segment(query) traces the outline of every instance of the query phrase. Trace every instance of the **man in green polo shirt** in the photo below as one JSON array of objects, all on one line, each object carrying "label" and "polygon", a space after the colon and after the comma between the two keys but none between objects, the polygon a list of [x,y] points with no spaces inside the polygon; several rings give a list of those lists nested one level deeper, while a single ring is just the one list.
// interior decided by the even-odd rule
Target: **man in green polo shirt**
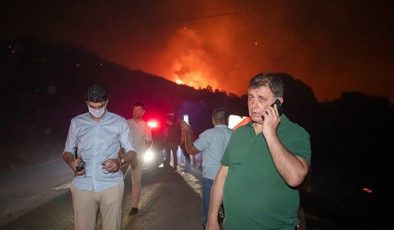
[{"label": "man in green polo shirt", "polygon": [[223,202],[226,216],[224,222],[224,230],[252,229],[273,230],[294,230],[298,223],[299,194],[297,188],[303,181],[308,172],[311,154],[309,135],[303,128],[289,120],[284,114],[280,114],[280,106],[283,102],[283,96],[284,88],[282,80],[275,74],[259,74],[250,80],[248,92],[248,109],[251,120],[248,124],[237,129],[233,134],[228,144],[212,189],[211,200],[208,219],[207,230],[219,230],[217,215],[221,203]]}]

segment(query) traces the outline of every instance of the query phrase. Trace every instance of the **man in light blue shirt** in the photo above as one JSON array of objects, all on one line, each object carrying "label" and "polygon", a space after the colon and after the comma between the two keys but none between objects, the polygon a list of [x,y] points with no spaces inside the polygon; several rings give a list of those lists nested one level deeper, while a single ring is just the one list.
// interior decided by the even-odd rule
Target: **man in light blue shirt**
[{"label": "man in light blue shirt", "polygon": [[220,166],[220,162],[224,153],[226,147],[232,133],[232,130],[228,126],[228,114],[224,108],[215,108],[212,114],[212,120],[214,127],[206,130],[198,136],[200,137],[192,143],[191,138],[191,127],[187,123],[183,121],[181,126],[186,134],[185,141],[186,151],[190,154],[194,154],[202,152],[203,159],[202,166],[203,188],[203,212],[202,221],[204,228],[206,226],[210,200],[210,194],[213,183]]},{"label": "man in light blue shirt", "polygon": [[[94,229],[96,224],[96,215],[99,207],[102,214],[104,229],[120,229],[121,225],[121,211],[124,188],[123,174],[119,169],[122,164],[134,160],[136,153],[133,146],[129,128],[125,119],[120,116],[106,110],[108,99],[107,93],[104,87],[98,84],[93,84],[87,88],[86,102],[89,112],[74,117],[71,121],[63,155],[64,160],[74,172],[75,176],[72,182],[71,191],[73,200],[74,218],[75,229]],[[127,152],[122,159],[119,158],[118,153],[121,147]],[[75,156],[76,151],[78,156]]]}]

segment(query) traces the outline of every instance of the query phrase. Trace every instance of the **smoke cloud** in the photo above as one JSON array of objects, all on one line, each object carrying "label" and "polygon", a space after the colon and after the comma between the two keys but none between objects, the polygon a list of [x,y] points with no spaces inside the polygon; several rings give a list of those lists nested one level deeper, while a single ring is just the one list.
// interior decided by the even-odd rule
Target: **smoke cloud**
[{"label": "smoke cloud", "polygon": [[207,86],[239,95],[245,94],[248,81],[251,77],[260,72],[285,72],[301,80],[312,88],[319,100],[338,98],[343,91],[359,91],[369,94],[387,97],[394,101],[393,81],[394,63],[394,15],[393,2],[387,0],[376,2],[367,0],[355,1],[272,1],[253,0],[243,1],[231,0],[209,1],[190,0],[100,1],[87,0],[82,2],[60,1],[26,3],[21,0],[3,2],[0,32],[10,37],[33,36],[46,40],[71,43],[85,47],[107,59],[124,65],[131,69],[138,69],[161,76],[173,81],[198,88]]}]

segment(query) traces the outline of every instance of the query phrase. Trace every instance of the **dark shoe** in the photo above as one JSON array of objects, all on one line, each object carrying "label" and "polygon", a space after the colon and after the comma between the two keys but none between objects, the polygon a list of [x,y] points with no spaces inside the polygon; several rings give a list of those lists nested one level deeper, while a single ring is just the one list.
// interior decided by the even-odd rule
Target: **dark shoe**
[{"label": "dark shoe", "polygon": [[133,216],[137,214],[138,212],[138,208],[132,207],[131,211],[129,213],[130,216]]}]

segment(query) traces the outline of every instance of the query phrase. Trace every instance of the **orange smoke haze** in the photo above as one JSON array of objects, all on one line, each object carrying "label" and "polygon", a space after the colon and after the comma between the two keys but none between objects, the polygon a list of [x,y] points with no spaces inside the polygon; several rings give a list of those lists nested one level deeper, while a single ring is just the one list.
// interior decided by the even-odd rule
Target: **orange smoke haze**
[{"label": "orange smoke haze", "polygon": [[248,64],[248,56],[243,49],[246,47],[251,50],[258,47],[258,42],[250,39],[244,39],[240,40],[239,35],[243,33],[244,23],[237,23],[237,18],[231,17],[226,17],[222,18],[216,18],[214,24],[210,21],[200,21],[191,23],[178,28],[168,39],[162,49],[152,56],[152,61],[147,65],[140,63],[141,68],[149,72],[162,76],[179,84],[183,84],[197,88],[205,88],[209,86],[216,89],[233,93],[240,95],[245,94],[248,78],[259,71],[259,67],[250,69],[247,69]]},{"label": "orange smoke haze", "polygon": [[185,27],[176,32],[174,36],[169,40],[168,45],[162,52],[155,57],[157,63],[165,63],[165,60],[169,60],[168,65],[160,67],[154,71],[159,73],[171,80],[176,82],[198,88],[199,87],[206,87],[209,83],[213,88],[218,88],[219,86],[218,82],[213,79],[212,72],[213,68],[211,67],[212,63],[211,57],[203,48],[204,44],[201,38],[199,38],[195,31],[190,30]]},{"label": "orange smoke haze", "polygon": [[330,1],[251,0],[244,1],[230,0],[205,1],[195,0],[182,0],[166,1],[158,0],[136,1],[102,1],[86,0],[78,4],[67,1],[56,1],[52,3],[38,2],[30,3],[20,0],[13,0],[6,4],[12,13],[6,14],[0,22],[0,32],[12,37],[25,36],[35,36],[41,39],[61,43],[65,42],[82,46],[113,62],[119,63],[131,69],[137,69],[197,88],[207,86],[239,95],[245,94],[249,79],[260,72],[283,72],[291,75],[311,87],[319,101],[337,99],[343,91],[357,91],[378,96],[385,96],[394,102],[394,50],[393,9],[391,1],[383,0],[373,5],[369,0],[351,1],[334,0]]},{"label": "orange smoke haze", "polygon": [[[387,63],[394,56],[383,48],[378,46],[381,38],[373,35],[365,36],[362,31],[366,30],[365,26],[349,23],[343,23],[350,17],[357,17],[359,12],[349,16],[347,9],[352,6],[339,3],[322,6],[313,5],[315,12],[310,15],[309,8],[304,5],[286,5],[282,8],[280,4],[271,3],[269,8],[257,2],[238,5],[234,2],[225,6],[212,3],[201,5],[201,11],[209,15],[218,15],[214,12],[239,12],[231,14],[191,21],[178,26],[169,37],[165,40],[161,49],[151,55],[151,61],[147,65],[134,60],[133,64],[128,63],[128,66],[137,66],[147,71],[164,77],[175,82],[188,85],[197,88],[210,86],[214,89],[218,89],[241,95],[246,93],[248,79],[260,72],[286,72],[299,79],[312,88],[319,100],[338,98],[343,91],[360,91],[366,93],[394,98],[394,92],[390,89],[393,84],[393,66]],[[371,76],[376,75],[374,71],[379,71],[379,77],[370,80]],[[360,18],[358,22],[368,21],[369,19]],[[367,47],[372,44],[373,50]],[[310,20],[313,15],[315,21]],[[387,80],[391,83],[388,87]],[[384,57],[389,55],[388,60]]]},{"label": "orange smoke haze", "polygon": [[[208,47],[210,44],[206,42],[203,38],[194,31],[186,27],[178,30],[169,40],[166,48],[161,51],[158,55],[154,57],[155,63],[158,63],[157,67],[153,67],[152,72],[158,73],[163,76],[165,76],[170,80],[197,88],[206,88],[208,85],[215,89],[219,89],[223,90],[226,87],[225,82],[219,81],[217,75],[221,73],[217,66],[220,61],[215,59],[213,55],[209,53]],[[223,38],[223,44],[227,41]]]}]

